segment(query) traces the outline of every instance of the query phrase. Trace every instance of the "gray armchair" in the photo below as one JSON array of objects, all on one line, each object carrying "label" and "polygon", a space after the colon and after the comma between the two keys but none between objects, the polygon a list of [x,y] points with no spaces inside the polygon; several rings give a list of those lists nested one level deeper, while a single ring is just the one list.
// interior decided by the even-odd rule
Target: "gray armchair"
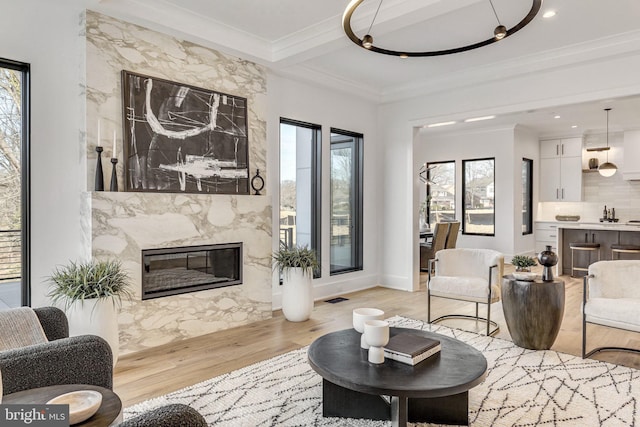
[{"label": "gray armchair", "polygon": [[187,405],[181,404],[169,404],[144,413],[127,420],[117,426],[120,427],[206,427],[207,423],[199,412]]},{"label": "gray armchair", "polygon": [[68,321],[63,311],[54,307],[43,307],[34,309],[49,342],[4,351],[0,351],[0,371],[2,372],[3,394],[9,394],[28,389],[61,384],[90,384],[112,389],[113,381],[112,352],[107,342],[100,337],[91,335],[69,337]]}]

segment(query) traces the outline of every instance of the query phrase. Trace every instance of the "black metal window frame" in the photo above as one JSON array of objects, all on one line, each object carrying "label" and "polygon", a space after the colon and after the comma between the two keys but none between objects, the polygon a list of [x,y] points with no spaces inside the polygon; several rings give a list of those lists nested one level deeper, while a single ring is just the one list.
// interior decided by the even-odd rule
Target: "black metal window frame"
[{"label": "black metal window frame", "polygon": [[[490,237],[495,236],[496,223],[495,225],[495,193],[496,195],[495,186],[495,170],[496,166],[495,161],[495,157],[490,157],[486,158],[466,159],[462,160],[462,195],[461,193],[462,201],[462,235],[488,236]],[[466,179],[467,163],[478,162],[479,161],[493,161],[493,182],[494,186],[493,213],[493,233],[479,233],[469,232],[467,228],[466,201]]]},{"label": "black metal window frame", "polygon": [[0,67],[14,70],[22,73],[21,103],[22,114],[21,169],[21,222],[22,268],[21,303],[22,306],[31,306],[31,300],[30,247],[31,246],[30,237],[30,165],[30,64],[2,58],[0,58]]},{"label": "black metal window frame", "polygon": [[[533,234],[533,165],[534,161],[532,159],[524,158],[522,159],[523,165],[523,170],[526,164],[526,176],[527,182],[523,183],[523,208],[526,202],[527,212],[526,221],[523,216],[523,228],[522,235],[526,235]],[[526,183],[526,190],[524,187]]]},{"label": "black metal window frame", "polygon": [[446,164],[453,164],[454,170],[454,182],[453,180],[454,188],[454,217],[455,219],[458,204],[456,203],[457,199],[457,194],[455,194],[456,184],[456,160],[448,160],[449,161],[426,162],[426,169],[427,186],[426,196],[427,200],[426,207],[426,221],[431,225],[430,221],[431,205],[430,197],[431,193],[431,185],[428,183],[431,182],[431,171],[430,167],[435,165]]},{"label": "black metal window frame", "polygon": [[[353,176],[355,179],[353,203],[355,204],[354,211],[354,219],[352,241],[352,258],[354,261],[354,265],[350,267],[333,270],[333,266],[330,267],[330,275],[335,275],[353,272],[363,270],[363,205],[364,183],[363,172],[364,158],[364,138],[363,134],[333,127],[329,129],[331,134],[338,134],[355,139],[355,163],[353,166]],[[330,145],[335,144],[330,141]]]},{"label": "black metal window frame", "polygon": [[[322,136],[322,129],[321,125],[280,117],[280,125],[284,124],[299,127],[310,129],[313,131],[312,146],[311,172],[312,178],[311,184],[313,193],[311,211],[313,214],[311,221],[313,231],[311,237],[311,249],[315,250],[318,263],[320,267],[314,271],[313,276],[314,279],[321,277],[321,217],[321,212],[322,200],[321,196],[322,146],[321,142]],[[280,209],[280,200],[278,203],[278,209]]]}]

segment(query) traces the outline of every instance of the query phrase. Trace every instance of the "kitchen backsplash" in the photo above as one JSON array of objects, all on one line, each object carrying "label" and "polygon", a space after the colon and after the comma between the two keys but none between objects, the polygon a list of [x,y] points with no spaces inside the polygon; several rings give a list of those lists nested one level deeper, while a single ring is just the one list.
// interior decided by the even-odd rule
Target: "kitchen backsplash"
[{"label": "kitchen backsplash", "polygon": [[[598,172],[583,173],[583,202],[539,202],[536,218],[537,221],[555,221],[555,215],[580,215],[580,222],[596,222],[602,217],[604,205],[608,208],[615,208],[616,217],[622,222],[630,220],[640,220],[640,181],[629,181],[622,178],[621,170],[624,160],[622,132],[611,132],[609,140],[610,149],[608,160],[617,165],[618,169],[617,173],[611,177],[603,177]],[[606,142],[604,134],[584,136],[584,147],[604,146]],[[588,158],[595,157],[599,159],[600,163],[606,161],[606,152],[587,152],[583,149],[583,168],[588,168]]]}]

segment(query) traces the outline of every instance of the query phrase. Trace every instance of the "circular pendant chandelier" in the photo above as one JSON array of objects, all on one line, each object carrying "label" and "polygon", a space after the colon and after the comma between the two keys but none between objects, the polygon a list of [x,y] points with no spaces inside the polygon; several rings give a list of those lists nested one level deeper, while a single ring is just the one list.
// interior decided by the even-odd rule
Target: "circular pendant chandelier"
[{"label": "circular pendant chandelier", "polygon": [[[425,57],[447,55],[467,51],[488,45],[501,40],[517,32],[531,22],[538,13],[541,8],[543,0],[532,0],[532,7],[523,19],[510,29],[501,24],[490,0],[491,6],[498,22],[498,26],[494,30],[494,37],[475,43],[449,49],[429,51],[399,51],[382,48],[374,45],[373,38],[370,34],[364,35],[362,39],[357,36],[351,27],[351,19],[354,12],[365,0],[352,0],[344,11],[342,20],[343,28],[349,39],[357,45],[363,48],[377,53],[405,58],[410,57]],[[381,5],[381,1],[375,14],[368,32],[370,31]]]}]

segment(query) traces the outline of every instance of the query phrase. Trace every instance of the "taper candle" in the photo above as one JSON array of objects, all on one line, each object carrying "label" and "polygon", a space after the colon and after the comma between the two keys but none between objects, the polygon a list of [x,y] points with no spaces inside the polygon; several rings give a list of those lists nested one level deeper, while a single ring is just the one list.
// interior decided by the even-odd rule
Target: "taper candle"
[{"label": "taper candle", "polygon": [[112,158],[117,158],[117,151],[116,134],[116,130],[114,130],[113,133],[113,145]]},{"label": "taper candle", "polygon": [[96,145],[99,146],[100,146],[101,132],[101,126],[100,119],[98,119],[98,124],[97,137],[97,141]]}]

